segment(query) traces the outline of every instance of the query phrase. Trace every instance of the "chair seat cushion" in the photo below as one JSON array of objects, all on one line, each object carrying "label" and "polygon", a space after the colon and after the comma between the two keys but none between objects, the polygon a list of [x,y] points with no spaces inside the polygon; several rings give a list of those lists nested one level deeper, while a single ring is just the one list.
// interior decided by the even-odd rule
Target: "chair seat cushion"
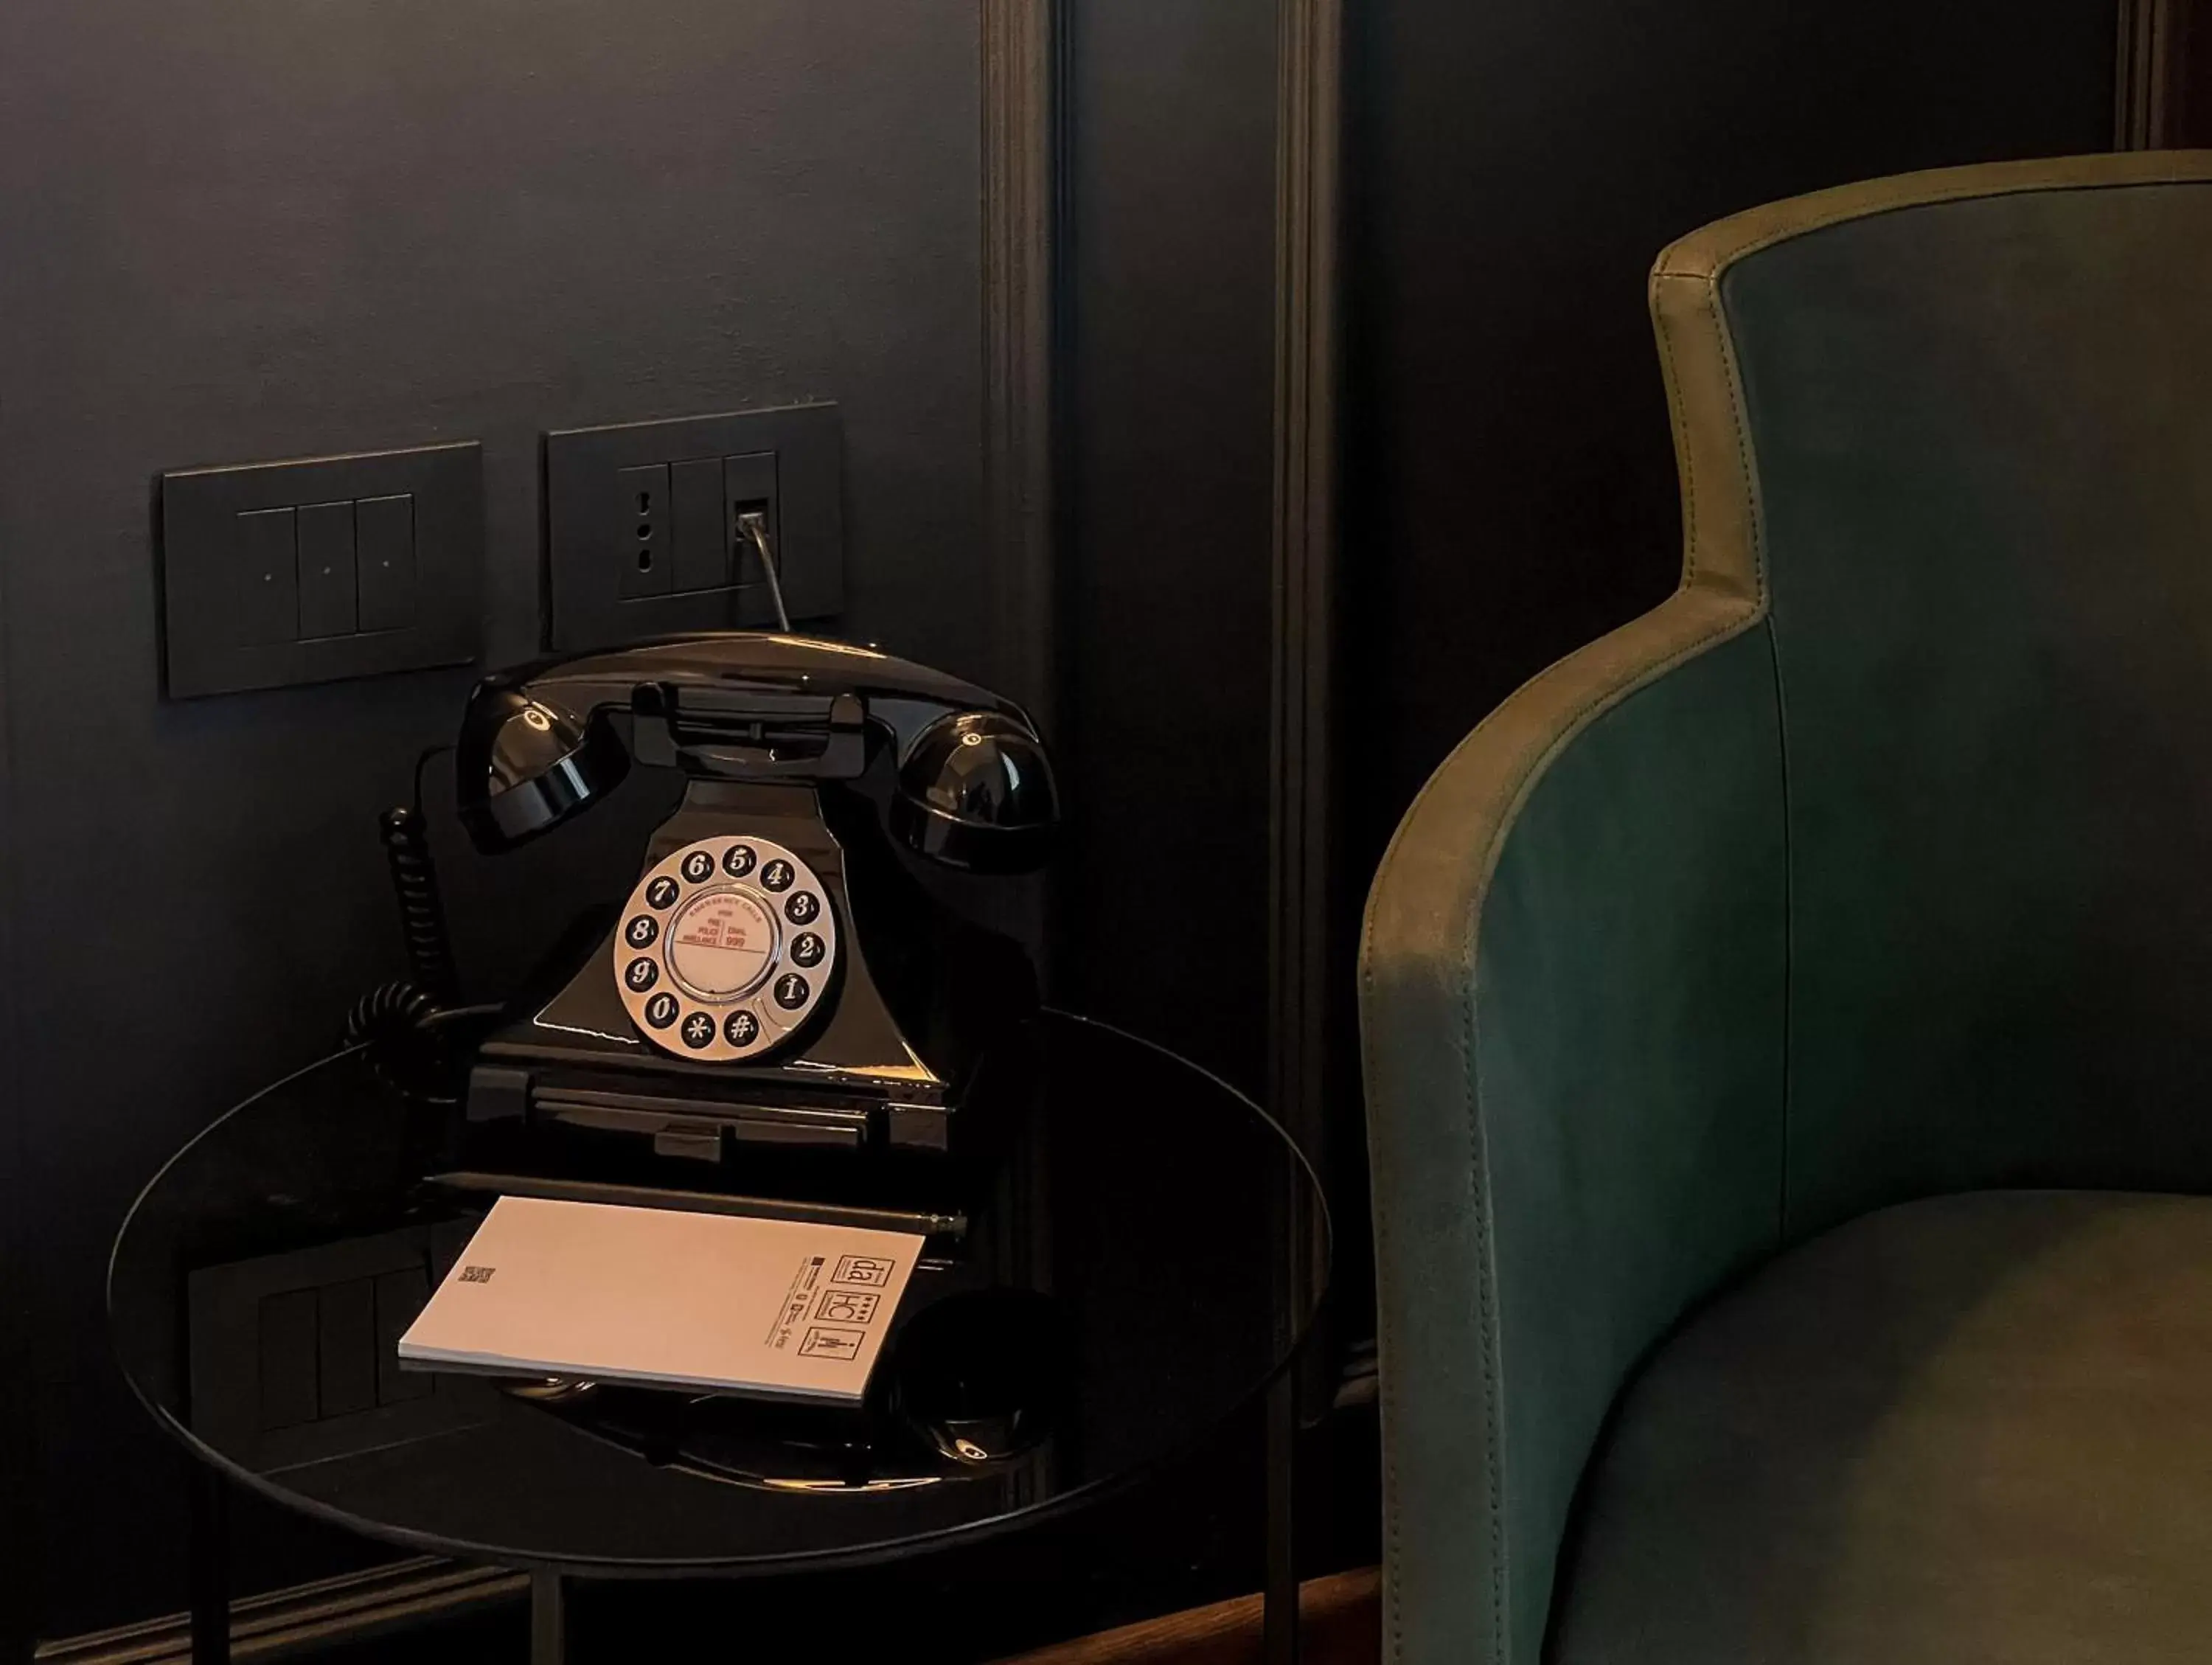
[{"label": "chair seat cushion", "polygon": [[1692,1318],[1627,1389],[1584,1482],[1579,1525],[1563,1558],[1549,1656],[1559,1665],[2146,1665],[2212,1659],[2212,1198],[2080,1192],[1989,1192],[1919,1201],[1861,1218],[1790,1252]]}]

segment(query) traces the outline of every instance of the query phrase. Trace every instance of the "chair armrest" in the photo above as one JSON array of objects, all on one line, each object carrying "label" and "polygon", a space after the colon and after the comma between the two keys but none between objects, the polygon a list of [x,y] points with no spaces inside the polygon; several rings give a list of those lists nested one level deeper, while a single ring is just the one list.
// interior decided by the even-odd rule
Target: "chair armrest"
[{"label": "chair armrest", "polygon": [[1502,705],[1446,760],[1404,819],[1371,890],[1361,954],[1360,1002],[1376,1227],[1385,1486],[1386,1633],[1391,1659],[1473,1665],[1535,1665],[1542,1643],[1556,1560],[1576,1485],[1616,1390],[1638,1358],[1689,1303],[1776,1246],[1781,1194],[1785,913],[1782,757],[1771,653],[1753,575],[1699,580],[1661,607],[1556,665]]}]

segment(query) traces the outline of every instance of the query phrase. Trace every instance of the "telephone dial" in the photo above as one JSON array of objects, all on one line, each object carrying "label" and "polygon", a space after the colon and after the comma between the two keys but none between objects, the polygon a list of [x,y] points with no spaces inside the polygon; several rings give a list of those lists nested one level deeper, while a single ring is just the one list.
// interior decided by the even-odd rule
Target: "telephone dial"
[{"label": "telephone dial", "polygon": [[455,750],[459,813],[475,845],[486,854],[507,850],[585,813],[617,787],[636,761],[677,766],[687,782],[680,807],[650,838],[640,874],[614,915],[591,922],[509,1018],[482,1040],[467,1075],[465,1118],[471,1126],[555,1126],[648,1142],[654,1155],[723,1161],[760,1148],[942,1151],[992,1036],[1036,1003],[1035,975],[1014,943],[937,902],[892,847],[971,874],[1012,873],[1037,866],[1048,853],[1060,809],[1051,765],[1034,726],[1018,707],[969,682],[873,650],[787,634],[700,634],[539,662],[484,678],[470,696]]}]

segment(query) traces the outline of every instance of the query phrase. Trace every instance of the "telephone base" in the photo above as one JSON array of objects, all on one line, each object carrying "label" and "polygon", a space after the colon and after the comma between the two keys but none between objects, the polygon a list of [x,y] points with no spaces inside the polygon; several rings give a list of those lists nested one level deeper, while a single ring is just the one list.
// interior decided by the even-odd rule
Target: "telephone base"
[{"label": "telephone base", "polygon": [[[780,1091],[755,1097],[726,1088],[715,1098],[684,1095],[660,1080],[610,1081],[605,1075],[489,1058],[480,1052],[440,1162],[443,1171],[500,1175],[501,1189],[533,1195],[532,1187],[622,1188],[665,1200],[701,1195],[772,1200],[781,1207],[883,1210],[946,1216],[965,1215],[977,1163],[989,1157],[972,1136],[1001,1118],[988,1115],[980,1123],[963,1105],[962,1135],[951,1139],[951,1109]],[[1021,1071],[1001,1072],[1005,1087],[1019,1096]]]},{"label": "telephone base", "polygon": [[496,1046],[485,1048],[487,1057],[471,1071],[465,1112],[469,1122],[550,1122],[648,1138],[655,1155],[720,1163],[729,1145],[767,1145],[851,1151],[888,1149],[940,1152],[949,1147],[951,1109],[942,1103],[904,1103],[830,1093],[799,1096],[781,1086],[775,1093],[747,1093],[733,1085],[717,1085],[709,1096],[685,1093],[680,1083],[657,1077],[648,1088],[626,1083],[611,1075],[530,1067],[526,1063],[492,1061]]}]

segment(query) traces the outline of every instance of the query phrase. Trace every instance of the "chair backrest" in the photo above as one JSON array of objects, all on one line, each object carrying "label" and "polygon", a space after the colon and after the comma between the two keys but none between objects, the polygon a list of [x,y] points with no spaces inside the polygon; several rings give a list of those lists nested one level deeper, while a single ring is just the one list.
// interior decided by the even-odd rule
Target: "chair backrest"
[{"label": "chair backrest", "polygon": [[1785,757],[1790,920],[1787,1098],[1790,1230],[1809,1230],[1905,1194],[1996,1183],[2212,1184],[2212,153],[2178,153],[1980,169],[1961,195],[1932,175],[1922,200],[1896,180],[1736,216],[1668,249],[1658,272],[1712,275],[1738,379],[1766,581]]},{"label": "chair backrest", "polygon": [[1535,1665],[1577,1479],[1622,1379],[1683,1310],[1785,1242],[1881,1204],[1943,1189],[2036,1182],[2212,1189],[2212,1119],[2194,1096],[2212,1077],[2212,749],[2197,743],[2212,705],[2212,152],[1993,165],[1870,182],[1759,209],[1699,231],[1662,253],[1651,287],[1684,489],[1684,583],[1667,603],[1547,669],[1468,735],[1408,811],[1370,894],[1360,969],[1383,1403],[1389,1645],[1394,1660]]}]

